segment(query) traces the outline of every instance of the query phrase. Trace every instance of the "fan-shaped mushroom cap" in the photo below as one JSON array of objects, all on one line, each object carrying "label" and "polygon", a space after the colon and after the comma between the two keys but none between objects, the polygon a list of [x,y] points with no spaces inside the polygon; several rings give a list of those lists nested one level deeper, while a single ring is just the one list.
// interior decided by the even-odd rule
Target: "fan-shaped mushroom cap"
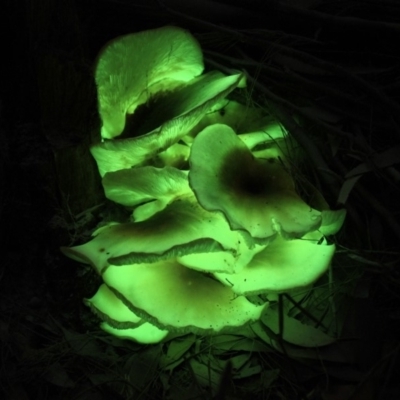
[{"label": "fan-shaped mushroom cap", "polygon": [[242,74],[226,76],[218,72],[211,72],[194,80],[165,98],[149,116],[154,126],[150,127],[151,131],[139,132],[138,136],[107,141],[92,146],[91,152],[97,163],[101,177],[107,172],[133,167],[137,165],[174,145],[193,128],[214,105],[236,88],[240,81]]},{"label": "fan-shaped mushroom cap", "polygon": [[278,232],[286,236],[299,237],[319,227],[321,223],[321,213],[307,205],[296,193],[294,183],[289,173],[279,159],[274,157],[275,153],[269,158],[264,151],[264,158],[256,158],[230,127],[220,124],[215,124],[205,129],[199,133],[193,143],[189,160],[190,164],[189,183],[201,206],[207,210],[222,211],[233,229],[246,229],[253,237],[264,238],[272,236]]},{"label": "fan-shaped mushroom cap", "polygon": [[152,95],[158,92],[173,89],[201,74],[203,70],[203,61],[201,49],[196,39],[185,30],[171,26],[167,26],[157,29],[144,31],[119,37],[108,43],[98,57],[95,73],[95,77],[98,93],[99,112],[103,124],[101,133],[103,138],[112,138],[121,134],[125,125],[126,114],[134,112],[138,105],[146,103]]},{"label": "fan-shaped mushroom cap", "polygon": [[125,265],[120,267],[111,266],[103,274],[103,278],[107,285],[117,290],[123,301],[139,315],[159,328],[168,330],[172,332],[188,332],[209,333],[221,331],[224,327],[238,327],[260,318],[261,313],[268,304],[260,306],[252,304],[244,296],[235,296],[230,289],[213,279],[199,272],[187,268],[172,260],[146,264]]}]

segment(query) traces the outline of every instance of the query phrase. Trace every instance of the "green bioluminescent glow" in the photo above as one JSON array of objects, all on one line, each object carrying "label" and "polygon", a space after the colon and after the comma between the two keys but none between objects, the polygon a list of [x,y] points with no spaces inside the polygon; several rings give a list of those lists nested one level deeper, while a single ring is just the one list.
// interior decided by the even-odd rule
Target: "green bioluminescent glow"
[{"label": "green bioluminescent glow", "polygon": [[[189,182],[201,206],[208,210],[218,210],[224,213],[233,229],[244,229],[255,237],[270,237],[277,232],[288,235],[300,236],[318,228],[321,223],[320,212],[310,209],[295,192],[294,183],[291,177],[273,151],[261,158],[256,158],[230,127],[220,124],[214,124],[204,129],[196,138],[192,146],[190,160]],[[210,147],[210,143],[215,143],[215,147]]]},{"label": "green bioluminescent glow", "polygon": [[101,131],[102,137],[109,139],[120,135],[124,128],[126,115],[128,113],[132,114],[139,105],[147,102],[154,93],[175,88],[191,80],[202,73],[204,67],[200,47],[196,40],[187,32],[171,26],[122,36],[107,44],[101,52],[98,58],[95,74],[95,79],[98,91],[99,112],[103,123]]},{"label": "green bioluminescent glow", "polygon": [[[95,231],[92,240],[84,244],[61,250],[68,256],[80,262],[90,264],[104,282],[93,297],[84,302],[102,320],[101,327],[110,334],[144,343],[156,343],[167,338],[169,333],[180,334],[190,333],[213,334],[236,329],[261,318],[267,326],[276,324],[276,315],[268,303],[279,293],[295,293],[300,298],[329,267],[336,247],[325,239],[339,230],[345,218],[345,211],[331,211],[318,193],[319,203],[312,208],[297,194],[291,172],[292,150],[287,133],[278,122],[262,112],[226,98],[233,90],[244,86],[244,74],[225,75],[215,70],[201,76],[204,67],[199,43],[187,32],[177,27],[166,27],[116,38],[99,55],[95,77],[98,91],[99,111],[102,122],[101,134],[103,141],[91,147],[91,152],[97,163],[106,197],[132,211],[132,218],[124,223],[108,223]],[[147,103],[162,92],[159,100],[132,137],[117,137],[124,131],[126,115],[134,112],[139,105]],[[261,296],[264,300],[260,302],[251,301],[251,296]]]},{"label": "green bioluminescent glow", "polygon": [[186,87],[176,89],[160,103],[158,108],[149,118],[152,123],[151,131],[144,130],[143,135],[123,140],[106,141],[92,147],[91,152],[97,162],[101,177],[107,172],[116,171],[136,166],[156,156],[160,151],[167,150],[171,145],[175,144],[186,136],[192,128],[196,126],[210,109],[214,106],[224,97],[237,87],[243,75],[236,75],[225,77],[218,73],[210,73],[188,83]]}]

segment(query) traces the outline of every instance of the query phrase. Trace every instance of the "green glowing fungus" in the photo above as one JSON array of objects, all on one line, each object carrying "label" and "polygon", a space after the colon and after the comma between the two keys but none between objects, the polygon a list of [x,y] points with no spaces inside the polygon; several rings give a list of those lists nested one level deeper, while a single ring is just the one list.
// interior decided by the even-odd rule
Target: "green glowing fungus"
[{"label": "green glowing fungus", "polygon": [[230,127],[215,123],[198,134],[192,146],[190,160],[189,182],[200,204],[207,210],[221,210],[229,221],[233,229],[246,229],[253,237],[269,237],[278,233],[294,237],[300,237],[306,233],[318,228],[321,223],[321,216],[319,211],[311,209],[296,193],[293,180],[285,167],[278,158],[273,156],[264,158],[256,158]]},{"label": "green glowing fungus", "polygon": [[120,135],[124,128],[127,113],[132,114],[139,105],[147,102],[152,95],[158,92],[171,90],[189,81],[203,72],[203,64],[201,48],[195,39],[185,30],[171,26],[156,29],[126,35],[115,39],[107,44],[99,55],[96,67],[95,78],[98,91],[98,97],[99,111],[103,125],[101,131],[102,137],[110,139]]},{"label": "green glowing fungus", "polygon": [[[261,110],[246,106],[227,98],[230,93],[245,84],[245,74],[225,75],[215,70],[204,74],[201,50],[197,42],[188,32],[176,27],[165,27],[117,38],[105,47],[98,57],[95,76],[97,87],[102,141],[92,146],[91,151],[97,163],[106,197],[132,211],[131,218],[123,223],[110,222],[97,229],[90,242],[62,250],[69,258],[91,265],[103,281],[96,294],[84,302],[102,320],[101,327],[110,334],[142,343],[156,343],[167,338],[169,333],[180,334],[190,333],[215,334],[236,328],[260,319],[274,331],[276,324],[270,302],[280,293],[289,292],[301,299],[305,292],[329,267],[336,247],[325,239],[339,230],[345,218],[344,210],[332,211],[316,189],[313,204],[308,204],[297,194],[290,166],[297,150],[280,124]],[[156,97],[146,117],[132,132],[125,132],[126,116]],[[264,295],[262,303],[250,301],[253,295]],[[292,343],[304,343],[293,337]]]}]

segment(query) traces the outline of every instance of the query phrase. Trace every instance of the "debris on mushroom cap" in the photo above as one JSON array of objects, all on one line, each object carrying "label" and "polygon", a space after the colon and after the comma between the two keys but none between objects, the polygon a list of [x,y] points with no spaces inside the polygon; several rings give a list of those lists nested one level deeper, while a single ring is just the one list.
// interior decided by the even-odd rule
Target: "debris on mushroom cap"
[{"label": "debris on mushroom cap", "polygon": [[134,33],[119,37],[108,43],[100,53],[96,65],[95,77],[98,93],[99,112],[103,123],[101,134],[103,138],[112,138],[121,134],[124,128],[126,113],[133,113],[138,105],[146,103],[154,93],[175,88],[201,74],[204,68],[201,49],[195,38],[183,29],[171,26]]},{"label": "debris on mushroom cap", "polygon": [[335,245],[323,243],[318,244],[310,238],[315,235],[323,239],[323,235],[317,232],[313,232],[314,235],[307,234],[301,239],[286,240],[279,235],[263,250],[256,255],[239,273],[230,275],[225,273],[215,273],[214,276],[223,283],[230,286],[232,291],[241,295],[251,295],[272,292],[285,292],[291,289],[305,287],[316,281],[328,268],[335,251]]},{"label": "debris on mushroom cap", "polygon": [[318,228],[321,223],[321,213],[308,206],[296,193],[293,180],[278,158],[256,158],[230,127],[220,124],[216,124],[208,127],[198,134],[192,145],[190,157],[189,183],[201,206],[207,210],[218,210],[223,212],[233,229],[245,229],[254,237],[263,238],[271,236],[278,232],[286,236],[295,237],[300,237],[306,233]]}]

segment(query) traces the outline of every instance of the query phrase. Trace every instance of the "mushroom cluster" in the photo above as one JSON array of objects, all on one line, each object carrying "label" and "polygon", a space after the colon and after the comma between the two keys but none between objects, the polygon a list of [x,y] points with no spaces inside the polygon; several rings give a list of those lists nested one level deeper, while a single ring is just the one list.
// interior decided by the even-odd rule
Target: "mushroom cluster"
[{"label": "mushroom cluster", "polygon": [[[286,132],[281,125],[259,110],[245,106],[226,97],[233,91],[245,85],[245,76],[241,73],[226,75],[218,71],[203,72],[204,66],[200,46],[189,33],[177,27],[169,26],[117,38],[108,44],[98,57],[95,77],[97,86],[102,141],[90,149],[97,163],[106,197],[133,211],[130,221],[108,223],[96,230],[90,243],[61,249],[69,257],[92,266],[102,278],[103,282],[96,294],[84,302],[103,320],[101,327],[112,334],[144,343],[154,343],[163,340],[170,332],[212,334],[236,329],[261,317],[269,305],[268,296],[301,288],[307,288],[327,270],[336,248],[325,237],[338,231],[343,223],[344,212],[330,210],[322,198],[313,209],[297,194],[290,167],[290,148]],[[135,115],[145,108],[146,114],[133,129],[128,125],[129,114]],[[255,294],[264,300],[260,302],[251,301]]]}]

